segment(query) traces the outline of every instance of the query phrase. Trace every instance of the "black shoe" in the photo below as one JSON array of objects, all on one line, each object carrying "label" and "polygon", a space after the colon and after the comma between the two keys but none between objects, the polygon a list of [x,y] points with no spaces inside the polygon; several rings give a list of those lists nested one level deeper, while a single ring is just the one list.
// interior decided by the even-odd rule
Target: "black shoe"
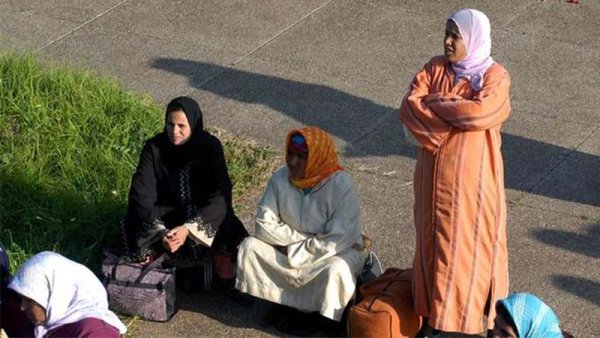
[{"label": "black shoe", "polygon": [[237,304],[245,307],[250,306],[255,303],[254,302],[254,298],[248,294],[240,292],[240,291],[236,289],[233,289],[225,292],[226,296]]},{"label": "black shoe", "polygon": [[197,267],[181,268],[177,267],[175,271],[176,276],[175,280],[176,282],[176,286],[181,289],[185,293],[198,293],[208,289],[204,269],[203,267]]},{"label": "black shoe", "polygon": [[275,326],[284,318],[290,313],[292,312],[292,308],[278,304],[273,304],[270,308],[261,319],[259,323],[262,327],[266,327]]},{"label": "black shoe", "polygon": [[321,330],[319,325],[320,321],[318,317],[318,313],[314,312],[310,313],[306,313],[295,310],[292,314],[285,317],[276,325],[277,330],[283,333],[298,336],[310,336],[315,334]]},{"label": "black shoe", "polygon": [[416,337],[433,338],[467,338],[471,337],[474,338],[478,338],[482,336],[476,335],[466,334],[454,332],[447,332],[431,328],[426,322],[416,336]]},{"label": "black shoe", "polygon": [[325,317],[319,316],[319,329],[323,332],[324,336],[331,337],[348,337],[346,325],[346,321],[343,320],[338,322]]},{"label": "black shoe", "polygon": [[213,277],[212,284],[212,288],[218,291],[227,292],[235,289],[235,285],[236,279],[235,277],[228,279],[224,279],[220,278],[216,273]]},{"label": "black shoe", "polygon": [[435,336],[434,330],[426,323],[425,323],[415,337],[420,338],[430,338]]}]

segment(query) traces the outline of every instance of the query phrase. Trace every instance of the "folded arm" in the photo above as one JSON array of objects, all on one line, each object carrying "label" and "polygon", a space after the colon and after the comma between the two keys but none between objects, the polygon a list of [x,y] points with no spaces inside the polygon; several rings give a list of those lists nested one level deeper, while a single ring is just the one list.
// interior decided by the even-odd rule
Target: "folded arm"
[{"label": "folded arm", "polygon": [[281,221],[274,185],[273,179],[271,179],[263,196],[259,204],[257,212],[255,228],[255,237],[269,244],[277,246],[286,246],[309,238],[310,234],[305,234],[298,231]]},{"label": "folded arm", "polygon": [[506,120],[510,112],[509,94],[510,80],[508,73],[505,71],[497,71],[486,74],[482,89],[471,99],[466,99],[458,95],[450,93],[437,93],[426,96],[424,102],[433,112],[451,126],[466,131],[473,131],[486,130],[498,125]]},{"label": "folded arm", "polygon": [[452,126],[442,119],[432,110],[428,106],[424,101],[426,97],[430,94],[431,71],[430,70],[431,64],[427,64],[423,68],[415,77],[408,92],[403,99],[399,111],[401,121],[423,148],[431,152],[436,152],[452,129]]},{"label": "folded arm", "polygon": [[324,233],[318,234],[311,238],[306,239],[288,246],[288,260],[290,265],[297,268],[315,263],[336,255],[349,249],[356,243],[361,243],[361,232],[360,209],[357,195],[355,189],[351,186],[342,195],[334,208],[331,218],[327,222]]}]

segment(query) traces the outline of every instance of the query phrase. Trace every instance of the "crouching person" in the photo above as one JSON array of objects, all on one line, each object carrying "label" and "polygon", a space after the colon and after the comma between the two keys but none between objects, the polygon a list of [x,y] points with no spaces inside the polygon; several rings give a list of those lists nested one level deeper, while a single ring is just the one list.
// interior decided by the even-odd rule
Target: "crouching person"
[{"label": "crouching person", "polygon": [[354,186],[347,172],[339,165],[333,141],[323,130],[315,127],[307,127],[289,132],[286,143],[286,165],[274,173],[258,206],[254,236],[246,238],[239,248],[236,287],[241,291],[283,306],[274,306],[263,320],[263,324],[276,326],[278,330],[295,335],[309,335],[319,330],[323,317],[339,322],[347,304],[353,296],[357,274],[361,271],[364,261],[361,232],[360,207]]},{"label": "crouching person", "polygon": [[572,338],[571,334],[565,331],[561,330],[557,316],[551,308],[539,298],[531,294],[525,293],[514,293],[509,295],[506,299],[499,300],[496,304],[496,317],[494,321],[494,327],[491,336],[495,338],[514,337],[537,338]]},{"label": "crouching person", "polygon": [[108,309],[107,293],[99,280],[87,267],[72,261],[54,252],[42,252],[28,259],[19,269],[11,281],[8,287],[16,292],[22,297],[21,308],[31,320],[35,326],[35,334],[36,338],[63,337],[90,337],[117,338],[126,332],[126,328],[116,315]]}]

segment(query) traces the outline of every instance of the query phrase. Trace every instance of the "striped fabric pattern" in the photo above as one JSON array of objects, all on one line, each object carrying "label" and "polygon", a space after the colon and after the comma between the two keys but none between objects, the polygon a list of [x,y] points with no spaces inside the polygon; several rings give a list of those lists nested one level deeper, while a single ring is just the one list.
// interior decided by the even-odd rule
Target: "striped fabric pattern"
[{"label": "striped fabric pattern", "polygon": [[[462,79],[455,84],[450,65],[443,57],[434,57],[415,77],[400,107],[400,119],[420,144],[414,178],[416,244],[414,262],[413,289],[416,313],[429,318],[429,325],[438,330],[475,334],[483,332],[482,324],[488,298],[491,304],[506,296],[508,291],[508,270],[506,236],[506,209],[500,127],[510,112],[509,94],[510,78],[503,66],[494,63],[485,73],[483,86],[480,91],[474,91],[467,80]],[[488,319],[487,328],[493,328],[494,310],[492,305]]]}]

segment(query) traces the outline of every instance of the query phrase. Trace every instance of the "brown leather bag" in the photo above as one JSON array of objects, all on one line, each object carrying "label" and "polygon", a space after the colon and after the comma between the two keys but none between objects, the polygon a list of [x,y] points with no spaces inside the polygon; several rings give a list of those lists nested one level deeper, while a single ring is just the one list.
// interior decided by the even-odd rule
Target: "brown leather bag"
[{"label": "brown leather bag", "polygon": [[418,332],[422,323],[422,319],[414,313],[411,282],[412,276],[412,269],[404,269],[390,268],[375,280],[360,287],[359,301],[351,307],[348,316],[348,332],[350,337],[414,337]]}]

